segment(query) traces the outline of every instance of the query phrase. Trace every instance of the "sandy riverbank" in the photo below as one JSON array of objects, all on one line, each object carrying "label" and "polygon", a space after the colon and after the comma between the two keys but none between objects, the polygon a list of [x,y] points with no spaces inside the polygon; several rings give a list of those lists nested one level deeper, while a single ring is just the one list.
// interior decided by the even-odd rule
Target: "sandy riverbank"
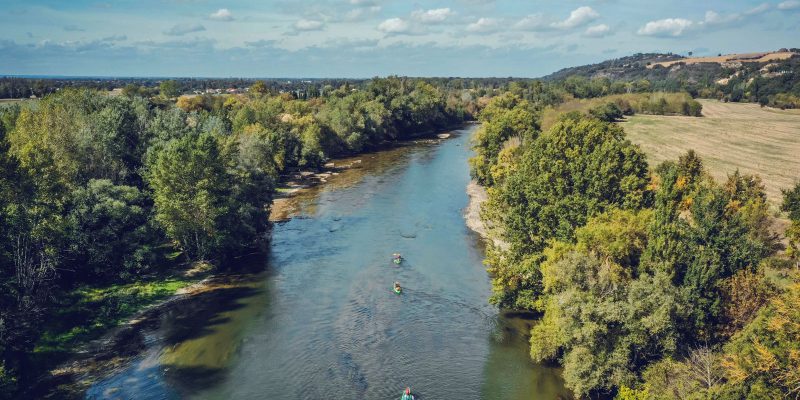
[{"label": "sandy riverbank", "polygon": [[468,205],[464,212],[464,216],[467,227],[481,236],[485,240],[490,241],[496,246],[502,249],[509,249],[509,244],[499,238],[495,234],[490,234],[486,222],[482,220],[480,214],[482,205],[488,198],[488,194],[486,188],[480,185],[474,180],[467,185],[466,191],[469,198]]},{"label": "sandy riverbank", "polygon": [[480,213],[481,205],[488,199],[488,195],[486,189],[473,180],[467,186],[466,190],[469,198],[469,202],[464,214],[467,227],[478,234],[485,239],[488,239],[486,228],[480,217]]}]

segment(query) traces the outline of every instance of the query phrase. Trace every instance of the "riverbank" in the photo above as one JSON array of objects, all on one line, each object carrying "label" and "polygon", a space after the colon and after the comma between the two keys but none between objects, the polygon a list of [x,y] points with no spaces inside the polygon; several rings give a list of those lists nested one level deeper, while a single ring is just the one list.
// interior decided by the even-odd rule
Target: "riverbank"
[{"label": "riverbank", "polygon": [[464,215],[467,227],[478,234],[484,239],[488,239],[488,234],[484,223],[480,215],[481,206],[488,198],[487,189],[480,185],[473,179],[467,186],[466,190],[469,200],[468,205],[465,211]]},{"label": "riverbank", "polygon": [[[124,302],[124,312],[103,321],[99,326],[94,318],[63,330],[69,334],[75,331],[93,330],[92,334],[66,340],[48,340],[59,345],[58,353],[65,361],[56,362],[56,367],[43,376],[29,394],[36,398],[81,398],[85,392],[97,379],[119,369],[141,354],[146,345],[143,332],[150,331],[162,323],[163,316],[205,297],[214,295],[233,288],[245,275],[218,273],[209,266],[199,272],[189,268],[185,271],[176,269],[168,278],[159,279],[127,285],[90,289],[92,293],[85,296],[94,298],[93,308],[102,309],[109,304],[115,306]],[[449,133],[438,132],[414,139],[395,143],[393,147],[345,158],[331,160],[321,171],[294,170],[287,173],[274,198],[270,220],[276,223],[286,222],[295,216],[303,208],[296,205],[306,196],[313,196],[313,192],[331,183],[335,186],[349,186],[363,178],[362,169],[369,171],[374,160],[397,156],[402,157],[404,147],[422,144],[435,144],[451,137]],[[54,348],[42,353],[42,359],[47,359],[47,354],[55,354]],[[128,301],[125,294],[134,295],[135,301]]]},{"label": "riverbank", "polygon": [[496,232],[492,232],[487,223],[481,216],[481,207],[488,199],[487,189],[473,180],[467,185],[466,190],[469,201],[464,213],[465,222],[468,228],[479,235],[483,239],[490,242],[495,246],[501,249],[508,249],[509,245],[498,236]]}]

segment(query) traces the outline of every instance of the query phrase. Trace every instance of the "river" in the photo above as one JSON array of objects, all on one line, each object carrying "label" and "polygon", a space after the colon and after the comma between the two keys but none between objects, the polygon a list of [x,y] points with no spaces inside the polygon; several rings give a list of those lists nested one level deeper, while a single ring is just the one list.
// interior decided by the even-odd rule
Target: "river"
[{"label": "river", "polygon": [[[325,184],[305,191],[291,200],[296,216],[274,226],[269,254],[256,261],[258,272],[239,276],[230,283],[165,312],[157,326],[138,334],[146,350],[96,381],[87,392],[87,399],[327,399],[396,399],[407,385],[422,399],[568,399],[557,369],[532,363],[528,357],[526,332],[532,321],[503,314],[486,302],[492,289],[483,264],[483,242],[465,226],[462,212],[467,205],[469,140],[476,126],[471,125],[445,140],[422,140],[361,157],[360,168],[344,171]],[[390,259],[393,252],[402,253],[406,261],[397,267]],[[391,291],[396,280],[405,288],[400,296]]]}]

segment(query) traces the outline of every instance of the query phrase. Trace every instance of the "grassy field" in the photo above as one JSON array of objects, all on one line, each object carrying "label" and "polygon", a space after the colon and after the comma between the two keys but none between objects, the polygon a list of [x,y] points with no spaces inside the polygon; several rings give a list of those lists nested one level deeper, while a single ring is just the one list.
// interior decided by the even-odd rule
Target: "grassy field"
[{"label": "grassy field", "polygon": [[743,173],[759,175],[764,181],[769,199],[777,205],[781,200],[781,190],[793,186],[800,178],[800,110],[780,110],[760,107],[756,104],[725,103],[702,99],[704,117],[636,115],[628,118],[622,125],[630,139],[641,146],[648,155],[650,163],[654,166],[665,160],[676,160],[678,156],[690,149],[694,149],[702,158],[709,172],[719,181],[738,168]]}]

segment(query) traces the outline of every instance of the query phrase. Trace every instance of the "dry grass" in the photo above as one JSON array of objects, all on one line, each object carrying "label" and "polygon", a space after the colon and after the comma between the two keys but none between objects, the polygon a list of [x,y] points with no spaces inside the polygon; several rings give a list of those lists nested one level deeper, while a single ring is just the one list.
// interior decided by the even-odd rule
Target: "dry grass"
[{"label": "dry grass", "polygon": [[714,63],[737,62],[753,62],[764,63],[773,61],[789,59],[797,53],[789,52],[767,52],[763,53],[730,54],[721,56],[688,58],[676,60],[654,63],[648,66],[648,68],[652,68],[659,64],[665,68],[677,63],[693,64],[698,63]]},{"label": "dry grass", "polygon": [[709,172],[718,180],[724,179],[738,168],[743,173],[759,175],[765,184],[768,197],[775,205],[781,201],[781,190],[793,186],[800,178],[800,110],[780,110],[760,107],[756,104],[725,103],[708,100],[700,100],[703,105],[703,117],[636,115],[627,119],[622,125],[631,141],[640,145],[647,154],[653,167],[664,160],[677,160],[678,156],[693,148],[702,158]]},{"label": "dry grass", "polygon": [[650,69],[656,65],[661,65],[665,67],[682,62],[686,64],[705,63],[745,62],[753,62],[764,63],[768,62],[789,59],[796,53],[790,52],[768,52],[764,53],[755,53],[733,54],[719,56],[687,58],[685,59],[669,61],[651,64]]}]

